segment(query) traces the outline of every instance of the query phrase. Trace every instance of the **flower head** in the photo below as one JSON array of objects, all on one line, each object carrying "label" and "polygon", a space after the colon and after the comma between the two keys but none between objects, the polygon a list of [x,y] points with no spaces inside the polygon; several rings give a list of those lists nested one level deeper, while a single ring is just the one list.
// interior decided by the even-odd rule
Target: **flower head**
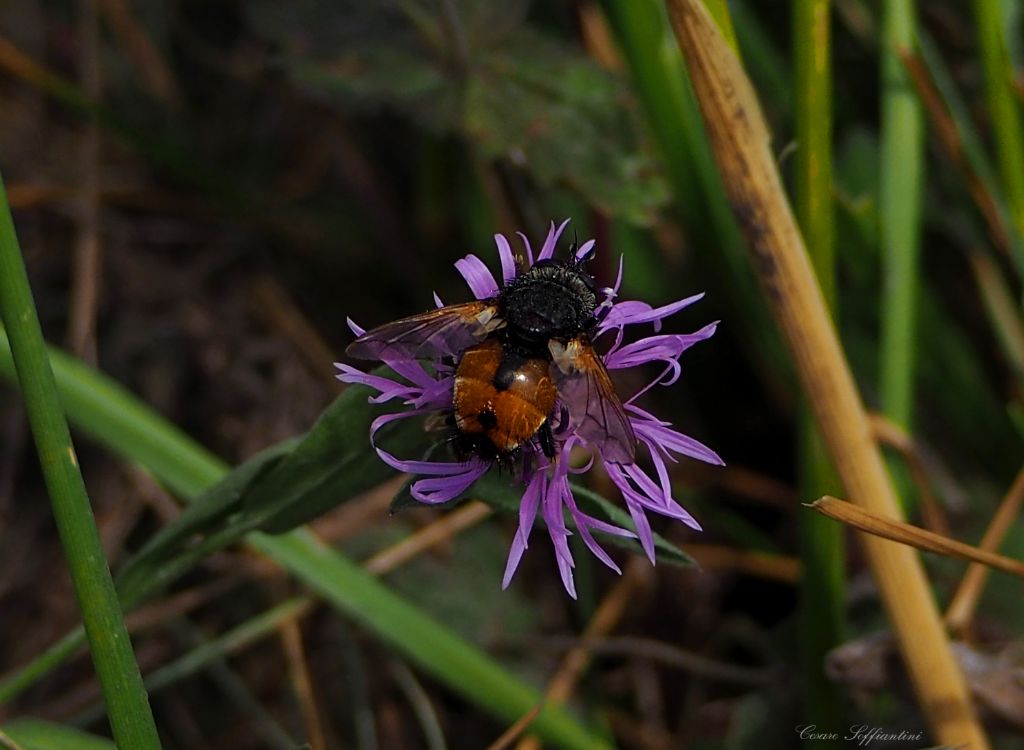
[{"label": "flower head", "polygon": [[[509,555],[502,586],[508,585],[528,545],[529,536],[538,514],[544,521],[554,547],[562,581],[569,594],[575,597],[566,513],[572,520],[577,534],[596,557],[618,573],[620,569],[596,541],[593,532],[637,538],[652,563],[655,559],[654,536],[646,515],[648,511],[674,518],[699,531],[699,523],[674,499],[667,465],[683,455],[716,465],[723,463],[714,451],[636,405],[636,399],[656,385],[673,385],[681,375],[680,356],[688,347],[713,335],[717,323],[712,323],[691,334],[660,334],[662,320],[701,299],[702,293],[658,308],[641,301],[616,301],[623,274],[621,260],[615,286],[598,290],[588,333],[606,370],[615,371],[658,362],[663,369],[647,386],[613,406],[626,422],[636,444],[625,463],[622,450],[589,425],[580,401],[559,390],[549,418],[551,441],[545,448],[537,438],[524,442],[514,453],[522,468],[523,493],[519,509],[519,522]],[[419,416],[452,413],[457,366],[462,355],[474,342],[449,337],[458,345],[433,345],[431,358],[403,346],[383,347],[373,355],[393,369],[396,377],[368,373],[338,362],[340,381],[365,385],[376,392],[369,400],[375,404],[399,399],[408,409],[378,417],[371,426],[370,440],[388,423]],[[410,460],[397,457],[375,444],[379,457],[396,470],[418,475],[411,487],[412,497],[426,504],[444,503],[461,495],[489,470],[496,459],[472,450],[460,460]],[[520,233],[524,251],[522,267],[518,266],[508,239],[495,234],[501,269],[500,283],[476,255],[468,255],[454,264],[477,300],[496,300],[539,263],[550,262],[567,221],[556,228],[553,223],[536,256],[528,239]],[[584,513],[577,505],[568,475],[586,470],[599,457],[611,481],[619,488],[636,530],[619,527]],[[589,451],[594,458],[584,469],[572,469],[570,453],[578,447]],[[576,267],[593,253],[593,239],[581,245],[567,265]],[[650,325],[655,333],[626,344],[627,328]],[[349,319],[349,326],[358,337],[367,333]],[[486,317],[479,325],[502,325]],[[558,344],[551,344],[553,356],[559,353]],[[444,306],[435,293],[437,308]]]}]

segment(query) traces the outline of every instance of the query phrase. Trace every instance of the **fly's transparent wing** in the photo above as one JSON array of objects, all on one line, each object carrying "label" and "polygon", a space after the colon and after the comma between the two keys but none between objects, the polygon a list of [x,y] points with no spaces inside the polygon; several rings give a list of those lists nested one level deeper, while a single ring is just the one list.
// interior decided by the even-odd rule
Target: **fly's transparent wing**
[{"label": "fly's transparent wing", "polygon": [[363,334],[347,347],[346,354],[355,358],[383,360],[391,358],[429,358],[455,355],[478,343],[503,324],[497,316],[497,305],[487,301],[475,301],[467,303],[447,306],[382,325]]},{"label": "fly's transparent wing", "polygon": [[629,464],[635,461],[636,439],[633,429],[604,364],[585,338],[581,337],[564,344],[553,340],[548,345],[553,357],[552,370],[560,398],[568,411],[571,427],[589,443],[598,445],[603,458],[609,462]]}]

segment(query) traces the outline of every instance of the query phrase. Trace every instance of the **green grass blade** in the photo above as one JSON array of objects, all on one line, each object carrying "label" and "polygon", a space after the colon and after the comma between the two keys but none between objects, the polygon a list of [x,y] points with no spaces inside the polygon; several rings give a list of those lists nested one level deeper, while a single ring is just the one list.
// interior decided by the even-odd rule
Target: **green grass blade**
[{"label": "green grass blade", "polygon": [[12,721],[0,730],[0,747],[6,748],[5,739],[11,739],[20,750],[115,750],[115,745],[108,740],[79,730],[37,719],[25,718]]},{"label": "green grass blade", "polygon": [[68,565],[114,736],[120,747],[144,750],[161,747],[156,728],[121,612],[57,390],[2,181],[0,177],[0,312],[10,335],[10,345],[57,526]]},{"label": "green grass blade", "polygon": [[897,424],[910,429],[916,367],[916,313],[918,302],[918,261],[921,222],[924,134],[922,110],[900,56],[912,50],[915,43],[914,0],[887,0],[883,3],[882,90],[881,162],[880,169],[880,239],[883,268],[883,290],[881,304],[880,394],[882,411]]},{"label": "green grass blade", "polygon": [[[834,317],[836,309],[836,283],[832,164],[832,85],[829,0],[797,0],[794,6],[795,116],[797,148],[795,156],[795,209],[820,286]],[[841,695],[837,685],[826,678],[824,664],[828,651],[841,643],[843,636],[844,604],[844,549],[842,528],[813,513],[800,515],[800,534],[802,569],[800,606],[799,610],[801,681],[804,714],[825,728],[842,726]],[[809,408],[802,409],[800,448],[800,485],[803,498],[836,493],[841,487]],[[818,740],[809,744],[824,749],[829,743]]]},{"label": "green grass blade", "polygon": [[[494,660],[415,608],[342,555],[321,545],[307,533],[293,532],[282,536],[250,535],[247,541],[280,564],[345,615],[349,615],[408,656],[409,660],[473,704],[479,705],[504,721],[513,721],[540,701],[540,693],[513,677]],[[59,352],[53,352],[51,362],[68,416],[114,452],[143,466],[168,486],[177,487],[185,499],[193,500],[199,492],[225,476],[229,468],[159,417],[133,395],[98,372]],[[562,710],[551,709],[540,713],[531,730],[552,746],[576,750],[598,749],[605,746]],[[0,330],[0,374],[12,378],[13,368],[4,334]]]},{"label": "green grass blade", "polygon": [[975,0],[973,4],[976,22],[978,42],[985,73],[985,89],[989,113],[991,120],[1000,175],[1013,221],[1019,232],[1024,233],[1024,123],[1022,119],[1021,107],[1014,90],[1015,73],[1008,50],[1008,35],[1000,0]]},{"label": "green grass blade", "polygon": [[153,693],[201,670],[211,663],[222,659],[276,632],[282,624],[300,615],[301,611],[310,609],[312,600],[305,598],[292,598],[252,618],[194,649],[178,659],[156,670],[146,678],[146,685]]},{"label": "green grass blade", "polygon": [[86,643],[85,631],[81,626],[71,631],[28,664],[0,680],[0,705],[5,704],[32,686],[35,682],[51,672],[68,659]]}]

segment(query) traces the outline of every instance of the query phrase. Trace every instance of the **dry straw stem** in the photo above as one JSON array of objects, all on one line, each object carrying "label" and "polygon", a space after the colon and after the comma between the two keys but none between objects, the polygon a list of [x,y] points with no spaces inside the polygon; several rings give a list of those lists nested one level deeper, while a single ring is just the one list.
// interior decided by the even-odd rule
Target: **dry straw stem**
[{"label": "dry straw stem", "polygon": [[937,500],[931,489],[928,473],[920,450],[911,437],[901,426],[881,414],[871,412],[869,419],[875,437],[881,444],[890,446],[900,454],[909,472],[918,494],[920,502],[922,520],[925,527],[934,532],[946,536],[950,535],[950,527],[944,510]]},{"label": "dry straw stem", "polygon": [[898,542],[919,549],[943,555],[957,557],[1003,571],[1024,578],[1024,563],[950,538],[907,523],[876,515],[862,507],[827,495],[806,506],[829,517],[873,535]]},{"label": "dry straw stem", "polygon": [[295,699],[299,706],[311,750],[327,750],[328,746],[324,730],[324,723],[321,717],[306,654],[305,646],[298,615],[286,619],[278,626],[278,632],[286,659]]},{"label": "dry straw stem", "polygon": [[[815,277],[778,173],[760,107],[739,62],[698,0],[667,0],[671,21],[687,64],[729,200],[747,238],[763,288],[787,341],[802,385],[839,474],[852,500],[881,517],[900,518],[898,502]],[[919,700],[936,739],[943,744],[981,750],[990,747],[973,711],[963,677],[952,654],[919,557],[909,548],[868,535],[861,540],[900,645]]]},{"label": "dry straw stem", "polygon": [[517,739],[525,732],[540,713],[543,707],[543,703],[538,703],[529,711],[520,718],[499,737],[495,742],[488,746],[487,750],[508,750]]},{"label": "dry straw stem", "polygon": [[1003,352],[1019,378],[1024,382],[1024,321],[1021,317],[1019,307],[1010,288],[995,262],[989,256],[978,250],[971,250],[968,254],[968,259],[984,304],[993,328],[1001,343]]},{"label": "dry straw stem", "polygon": [[746,574],[786,584],[796,584],[801,579],[801,561],[794,557],[762,552],[725,545],[706,543],[688,543],[684,549],[698,564],[702,570],[722,570]]},{"label": "dry straw stem", "polygon": [[960,171],[966,182],[970,193],[983,217],[994,245],[1009,256],[1010,242],[997,203],[988,188],[973,167],[967,157],[957,125],[947,109],[926,68],[919,57],[900,51],[900,58],[929,116],[932,128],[945,155]]},{"label": "dry straw stem", "polygon": [[[984,586],[988,571],[987,567],[979,562],[969,566],[948,607],[945,619],[949,628],[955,632],[965,631],[972,617]],[[1022,468],[993,518],[982,539],[979,549],[991,553],[999,547],[1015,520],[1019,517],[1024,500],[1024,468]]]}]

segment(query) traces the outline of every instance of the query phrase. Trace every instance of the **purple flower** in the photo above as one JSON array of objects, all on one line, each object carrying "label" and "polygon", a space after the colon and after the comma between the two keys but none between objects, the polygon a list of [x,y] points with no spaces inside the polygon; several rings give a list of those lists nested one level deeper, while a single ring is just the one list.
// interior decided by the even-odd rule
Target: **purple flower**
[{"label": "purple flower", "polygon": [[[593,532],[637,538],[653,565],[655,558],[654,537],[646,515],[648,511],[674,518],[699,531],[699,523],[674,499],[667,465],[683,455],[720,466],[723,462],[715,452],[636,405],[635,400],[656,385],[672,385],[682,373],[678,359],[688,347],[713,335],[717,323],[712,323],[689,335],[659,334],[662,320],[701,299],[702,293],[658,308],[641,301],[616,301],[622,277],[622,260],[614,287],[600,289],[593,338],[608,371],[632,368],[654,362],[663,365],[657,377],[622,403],[638,445],[634,463],[617,463],[601,443],[588,441],[569,412],[569,404],[558,400],[552,415],[556,451],[552,459],[531,442],[522,446],[522,493],[518,527],[509,554],[502,587],[507,587],[528,545],[529,537],[538,513],[543,519],[554,547],[562,582],[570,595],[576,597],[566,519],[567,513],[582,541],[599,560],[618,573],[620,569],[594,538]],[[409,409],[379,417],[371,426],[370,441],[385,424],[398,420],[452,411],[455,370],[452,357],[438,357],[427,366],[407,352],[396,349],[379,357],[399,376],[394,378],[368,373],[338,362],[342,382],[363,384],[377,393],[369,400],[375,404],[399,399]],[[473,455],[466,461],[405,460],[374,446],[381,459],[396,470],[419,476],[411,485],[411,496],[424,503],[439,504],[460,496],[491,468],[492,461]],[[587,470],[571,468],[570,453],[579,447],[600,458],[609,477],[621,493],[636,530],[621,528],[588,515],[579,509],[570,486],[569,475]],[[500,283],[476,255],[468,255],[454,264],[477,300],[493,299],[505,285],[538,262],[550,259],[568,220],[556,228],[553,223],[537,255],[523,234],[524,267],[519,269],[507,238],[495,234],[501,269]],[[627,327],[650,324],[656,334],[625,343]],[[593,250],[593,239],[576,249],[575,260],[583,259]],[[366,332],[350,320],[348,325],[358,337]],[[441,308],[443,302],[434,294],[435,303]]]}]

